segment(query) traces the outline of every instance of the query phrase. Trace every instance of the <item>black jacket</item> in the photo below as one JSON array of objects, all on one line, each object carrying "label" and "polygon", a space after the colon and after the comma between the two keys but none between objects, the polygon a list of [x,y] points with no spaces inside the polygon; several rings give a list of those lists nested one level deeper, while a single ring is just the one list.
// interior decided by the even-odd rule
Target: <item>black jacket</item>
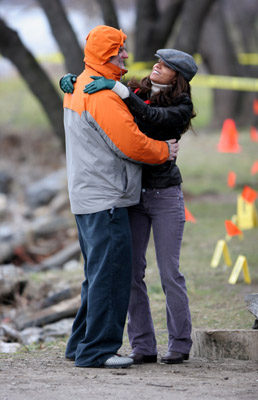
[{"label": "black jacket", "polygon": [[[177,98],[173,104],[165,107],[157,106],[153,104],[148,105],[143,101],[146,99],[140,99],[137,95],[130,91],[130,96],[124,100],[131,112],[134,116],[139,129],[149,137],[158,140],[166,140],[176,138],[174,139],[180,140],[181,136],[190,120],[193,108],[192,101],[188,95],[183,95]],[[168,161],[161,165],[143,165],[142,180],[142,188],[162,188],[180,184],[182,180],[179,168],[176,164],[176,160],[172,161]]]}]

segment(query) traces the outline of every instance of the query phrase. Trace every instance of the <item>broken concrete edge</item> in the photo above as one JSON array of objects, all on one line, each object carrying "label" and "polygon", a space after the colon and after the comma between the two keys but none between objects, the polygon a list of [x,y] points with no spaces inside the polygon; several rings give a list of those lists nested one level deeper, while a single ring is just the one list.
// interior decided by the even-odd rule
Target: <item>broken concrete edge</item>
[{"label": "broken concrete edge", "polygon": [[192,333],[193,346],[190,354],[194,357],[205,358],[215,360],[223,358],[228,358],[240,360],[249,360],[258,361],[258,330],[248,329],[236,329],[232,330],[228,329],[217,329],[213,330],[209,329],[206,330],[202,329],[195,329]]}]

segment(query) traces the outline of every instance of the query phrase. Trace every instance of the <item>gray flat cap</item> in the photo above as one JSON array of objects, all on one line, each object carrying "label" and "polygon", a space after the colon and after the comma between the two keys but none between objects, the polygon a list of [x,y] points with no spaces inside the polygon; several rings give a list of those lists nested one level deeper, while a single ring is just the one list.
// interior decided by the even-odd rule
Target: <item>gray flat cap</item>
[{"label": "gray flat cap", "polygon": [[189,82],[194,76],[197,72],[198,68],[192,56],[184,52],[178,50],[172,49],[159,49],[155,54],[155,56],[159,57],[167,66],[176,71],[182,74],[185,79]]}]

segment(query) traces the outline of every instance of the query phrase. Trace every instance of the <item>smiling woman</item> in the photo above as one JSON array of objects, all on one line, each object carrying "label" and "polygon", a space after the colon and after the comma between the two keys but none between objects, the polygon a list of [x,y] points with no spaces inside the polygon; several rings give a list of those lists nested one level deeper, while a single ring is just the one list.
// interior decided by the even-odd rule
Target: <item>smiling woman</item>
[{"label": "smiling woman", "polygon": [[150,73],[150,78],[152,82],[159,84],[167,85],[170,84],[174,84],[176,81],[177,76],[177,72],[172,69],[165,64],[162,60],[158,60],[160,61],[154,65],[153,68],[151,75]]},{"label": "smiling woman", "polygon": [[[161,363],[172,364],[182,363],[188,359],[192,343],[191,336],[191,318],[185,280],[183,275],[179,270],[179,260],[185,220],[183,195],[181,189],[181,175],[175,160],[160,166],[143,165],[142,174],[142,193],[139,205],[129,208],[129,214],[133,244],[133,273],[130,300],[128,314],[128,336],[133,350],[131,355],[135,364],[146,363],[152,363],[157,361],[157,346],[147,291],[144,280],[146,265],[146,251],[152,226],[157,261],[162,287],[166,297],[166,310],[168,334],[168,351],[161,359]],[[160,61],[153,66],[151,74],[140,82],[132,80],[127,84],[132,90],[124,100],[130,110],[136,118],[139,128],[149,136],[155,139],[165,140],[169,137],[179,139],[191,126],[191,120],[195,115],[191,98],[191,90],[189,82],[197,71],[197,67],[191,55],[172,49],[159,49],[155,55]]]}]

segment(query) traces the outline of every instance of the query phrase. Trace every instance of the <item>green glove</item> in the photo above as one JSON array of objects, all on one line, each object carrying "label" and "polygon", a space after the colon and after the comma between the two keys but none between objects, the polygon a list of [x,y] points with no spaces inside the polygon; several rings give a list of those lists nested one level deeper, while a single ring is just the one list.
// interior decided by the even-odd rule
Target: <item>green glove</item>
[{"label": "green glove", "polygon": [[92,79],[94,79],[93,81],[85,86],[84,93],[92,94],[101,90],[108,89],[112,89],[115,85],[116,81],[115,80],[107,79],[103,77],[97,76],[91,76]]},{"label": "green glove", "polygon": [[64,93],[73,93],[74,89],[74,83],[76,82],[77,78],[77,76],[73,74],[69,73],[65,75],[60,79],[59,85],[61,89]]}]

